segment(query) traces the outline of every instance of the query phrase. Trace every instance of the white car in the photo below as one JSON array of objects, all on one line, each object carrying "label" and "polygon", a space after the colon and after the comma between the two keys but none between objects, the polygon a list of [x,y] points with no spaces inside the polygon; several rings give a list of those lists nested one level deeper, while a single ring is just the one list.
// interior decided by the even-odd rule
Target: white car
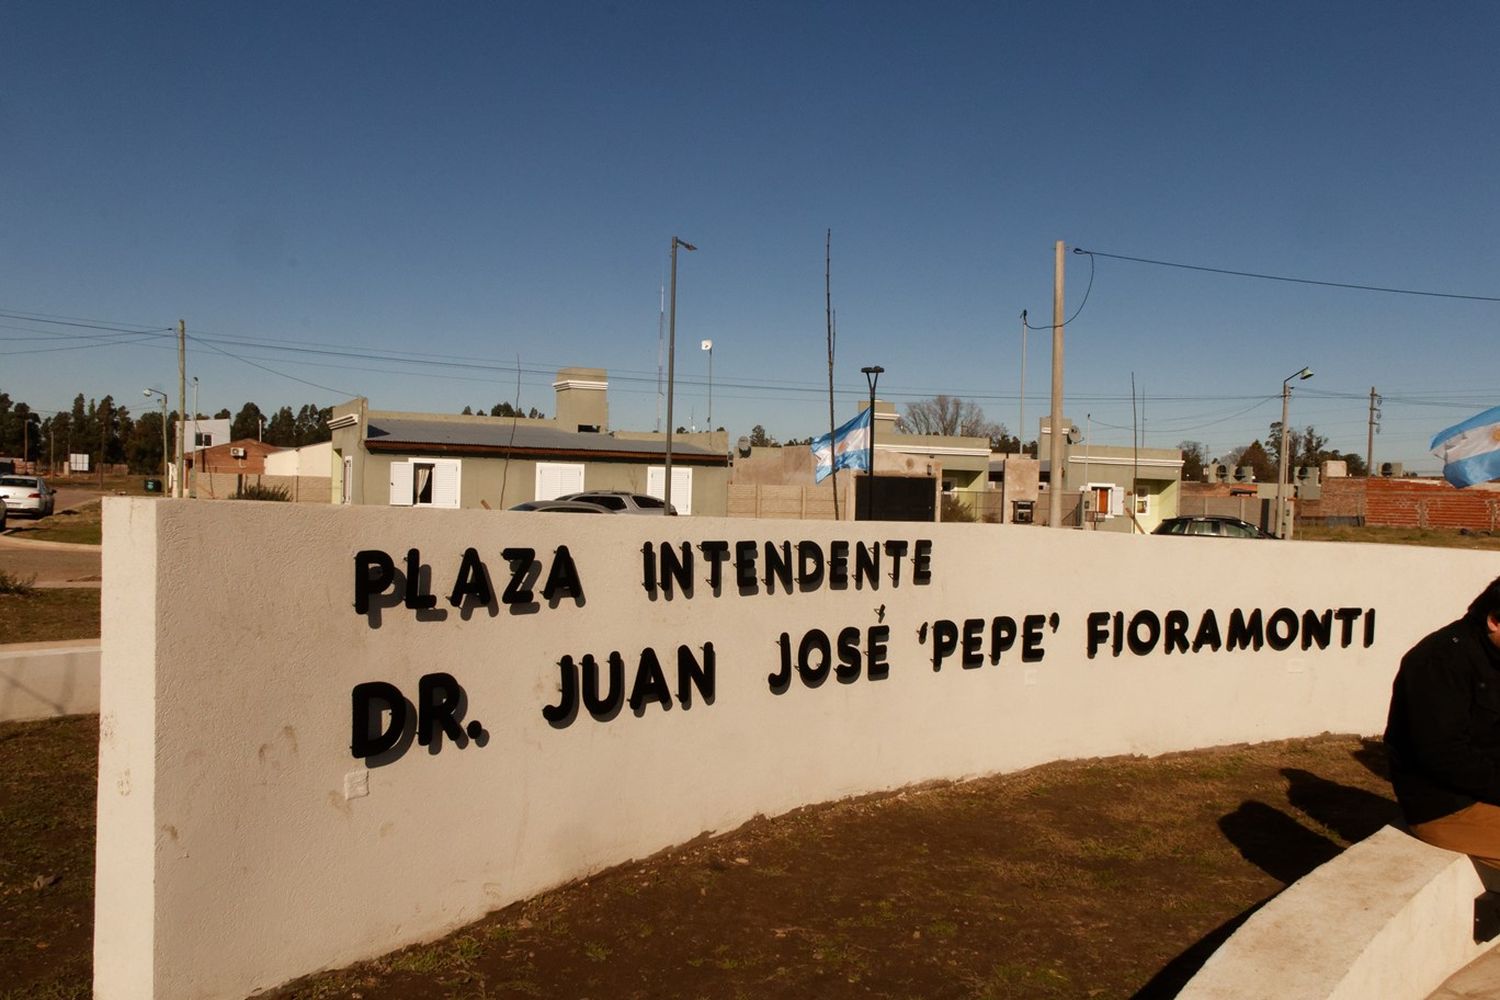
[{"label": "white car", "polygon": [[0,497],[11,514],[26,514],[34,518],[39,518],[52,515],[55,503],[55,494],[42,477],[7,474],[0,477]]}]

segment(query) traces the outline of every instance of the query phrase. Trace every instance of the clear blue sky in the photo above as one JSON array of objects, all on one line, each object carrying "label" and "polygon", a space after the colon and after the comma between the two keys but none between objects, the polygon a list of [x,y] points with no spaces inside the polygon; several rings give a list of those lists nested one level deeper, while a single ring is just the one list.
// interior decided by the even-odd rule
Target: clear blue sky
[{"label": "clear blue sky", "polygon": [[[47,412],[106,393],[140,413],[145,385],[176,390],[175,342],[38,321],[60,317],[149,332],[186,320],[202,409],[334,403],[358,392],[382,409],[453,411],[515,398],[519,358],[521,404],[552,411],[551,373],[567,364],[608,368],[614,427],[656,426],[659,299],[673,233],[701,248],[679,259],[677,423],[708,424],[706,337],[713,339],[713,422],[739,436],[758,423],[785,440],[827,430],[823,236],[831,228],[840,420],[867,394],[860,366],[883,365],[880,395],[899,404],[941,392],[972,399],[1014,431],[1020,417],[1021,309],[1040,327],[1051,322],[1052,244],[1202,266],[1436,292],[1500,297],[1496,172],[1500,99],[1493,65],[1500,6],[1492,3],[792,3],[698,4],[66,3],[10,0],[0,6],[0,355],[0,389]],[[1202,440],[1213,457],[1263,435],[1280,413],[1280,381],[1306,364],[1318,372],[1293,395],[1292,425],[1314,424],[1340,450],[1364,453],[1370,387],[1386,397],[1375,459],[1435,470],[1425,446],[1432,433],[1500,401],[1494,364],[1500,303],[1376,293],[1248,279],[1097,258],[1091,294],[1067,332],[1066,411],[1102,445],[1130,442],[1132,372],[1143,403],[1148,446]],[[1027,338],[1026,438],[1047,406],[1050,333]],[[1068,312],[1082,304],[1090,259],[1069,255]]]}]

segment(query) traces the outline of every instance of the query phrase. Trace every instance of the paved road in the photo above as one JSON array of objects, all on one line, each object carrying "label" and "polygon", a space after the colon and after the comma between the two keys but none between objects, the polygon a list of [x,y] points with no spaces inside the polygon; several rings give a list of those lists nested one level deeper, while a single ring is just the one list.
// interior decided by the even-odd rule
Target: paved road
[{"label": "paved road", "polygon": [[[43,587],[98,587],[100,579],[100,547],[30,541],[0,535],[0,569],[20,578],[34,577],[37,585]],[[99,489],[62,486],[56,489],[55,511],[60,511],[99,499]],[[10,524],[30,524],[29,519],[17,517]]]},{"label": "paved road", "polygon": [[100,548],[95,546],[25,541],[0,535],[0,569],[20,578],[35,577],[36,585],[44,587],[98,587],[100,579]]}]

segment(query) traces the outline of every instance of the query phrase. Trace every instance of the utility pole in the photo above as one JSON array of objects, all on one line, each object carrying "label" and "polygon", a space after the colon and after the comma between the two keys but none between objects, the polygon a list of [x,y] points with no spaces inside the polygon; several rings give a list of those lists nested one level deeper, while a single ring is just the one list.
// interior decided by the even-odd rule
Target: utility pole
[{"label": "utility pole", "polygon": [[674,418],[673,407],[675,388],[675,325],[676,303],[677,252],[679,247],[691,251],[698,249],[674,235],[670,246],[671,270],[671,299],[668,330],[667,419],[664,465],[664,496],[665,512],[669,515],[673,513],[671,500],[672,492]]},{"label": "utility pole", "polygon": [[1378,429],[1380,397],[1376,394],[1376,388],[1372,386],[1370,390],[1370,398],[1366,461],[1367,465],[1367,479],[1375,474],[1373,450],[1373,438]]},{"label": "utility pole", "polygon": [[1063,492],[1066,488],[1066,478],[1064,450],[1066,432],[1063,426],[1064,304],[1065,244],[1060,240],[1055,243],[1053,314],[1051,400],[1049,461],[1050,465],[1049,494],[1049,528],[1063,528]]},{"label": "utility pole", "polygon": [[1026,364],[1027,334],[1027,310],[1022,309],[1021,318],[1021,353],[1020,376],[1020,398],[1017,434],[1019,450],[1024,456],[1025,414],[1025,386]]},{"label": "utility pole", "polygon": [[195,375],[192,380],[194,392],[193,426],[194,430],[194,463],[192,475],[192,486],[191,495],[196,498],[197,494],[197,486],[201,456],[200,448],[201,436],[198,426],[199,403],[198,399],[199,385],[199,378]]},{"label": "utility pole", "polygon": [[[834,391],[835,337],[831,306],[831,227],[826,231],[825,242],[825,318],[827,330],[827,344],[829,383],[829,399],[830,443],[836,430]],[[832,474],[832,491],[835,521],[839,520],[839,499],[837,469],[837,463],[834,462]],[[872,435],[873,433],[873,411],[872,414]]]},{"label": "utility pole", "polygon": [[185,462],[184,447],[184,426],[186,410],[185,341],[185,322],[180,318],[178,330],[179,372],[179,417],[176,436],[176,479],[172,496],[180,498],[184,495]]}]

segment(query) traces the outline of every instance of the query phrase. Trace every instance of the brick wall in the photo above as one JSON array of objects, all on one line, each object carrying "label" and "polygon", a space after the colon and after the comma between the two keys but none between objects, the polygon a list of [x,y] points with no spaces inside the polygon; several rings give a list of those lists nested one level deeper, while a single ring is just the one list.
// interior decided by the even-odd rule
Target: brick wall
[{"label": "brick wall", "polygon": [[1482,486],[1460,490],[1441,480],[1423,479],[1391,479],[1377,478],[1334,478],[1323,482],[1321,500],[1301,502],[1298,511],[1299,519],[1337,523],[1354,521],[1373,526],[1430,528],[1479,531],[1500,531],[1500,491]]},{"label": "brick wall", "polygon": [[1366,524],[1376,525],[1500,531],[1500,491],[1479,487],[1460,490],[1440,480],[1371,479],[1367,481]]}]

